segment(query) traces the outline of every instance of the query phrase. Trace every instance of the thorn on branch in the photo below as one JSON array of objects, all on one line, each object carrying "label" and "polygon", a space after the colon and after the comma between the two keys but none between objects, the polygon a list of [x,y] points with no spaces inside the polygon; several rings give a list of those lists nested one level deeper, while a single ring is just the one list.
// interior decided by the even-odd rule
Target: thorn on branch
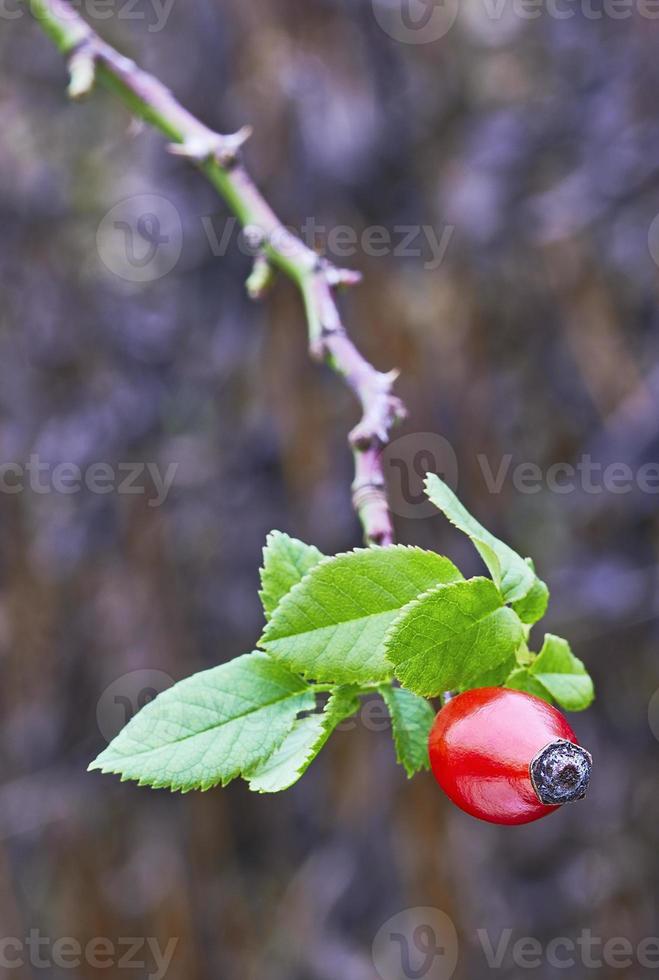
[{"label": "thorn on branch", "polygon": [[311,339],[309,345],[309,353],[312,360],[320,364],[321,364],[325,361],[327,354],[325,343],[322,333],[322,326],[320,336]]},{"label": "thorn on branch", "polygon": [[356,270],[338,268],[330,264],[325,267],[325,275],[330,286],[335,287],[348,287],[358,285],[362,280],[362,274]]},{"label": "thorn on branch", "polygon": [[168,149],[170,153],[192,160],[196,163],[201,164],[214,160],[223,168],[227,169],[235,165],[242,147],[252,134],[252,126],[244,126],[238,132],[228,135],[215,134],[211,132],[187,139],[181,143],[169,144]]},{"label": "thorn on branch", "polygon": [[127,134],[130,138],[136,138],[145,130],[145,124],[143,120],[135,116],[132,116],[128,125]]},{"label": "thorn on branch", "polygon": [[250,298],[256,301],[260,300],[267,294],[273,283],[275,278],[275,271],[272,265],[266,256],[262,252],[255,257],[252,271],[246,283],[247,292]]},{"label": "thorn on branch", "polygon": [[67,92],[72,100],[78,101],[89,95],[94,87],[96,76],[96,54],[92,45],[84,41],[71,55],[68,63],[70,79]]}]

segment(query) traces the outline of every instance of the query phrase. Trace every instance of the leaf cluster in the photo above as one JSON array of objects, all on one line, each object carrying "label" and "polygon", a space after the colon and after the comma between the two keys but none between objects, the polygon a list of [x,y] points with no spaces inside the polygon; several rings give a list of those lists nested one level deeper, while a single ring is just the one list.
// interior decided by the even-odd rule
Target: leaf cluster
[{"label": "leaf cluster", "polygon": [[547,633],[538,655],[529,650],[530,629],[545,613],[550,593],[529,558],[523,558],[479,524],[442,480],[429,474],[425,487],[429,498],[455,526],[472,540],[490,574],[466,579],[448,558],[410,546],[372,547],[326,558],[318,549],[276,530],[269,535],[264,552],[260,592],[266,623],[256,651],[181,681],[139,712],[89,767],[152,787],[183,791],[205,790],[242,776],[253,790],[264,794],[287,789],[301,778],[337,727],[359,711],[364,696],[381,696],[388,710],[397,759],[409,776],[428,768],[428,736],[436,711],[428,699],[476,687],[501,685],[528,692],[573,712],[587,708],[594,698],[593,684],[585,668],[564,639]]}]

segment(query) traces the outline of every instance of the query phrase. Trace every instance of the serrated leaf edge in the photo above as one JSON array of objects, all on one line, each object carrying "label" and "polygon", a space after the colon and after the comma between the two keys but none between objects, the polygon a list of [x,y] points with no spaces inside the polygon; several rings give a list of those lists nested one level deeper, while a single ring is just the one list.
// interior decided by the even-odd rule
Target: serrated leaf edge
[{"label": "serrated leaf edge", "polygon": [[[365,548],[358,548],[326,557],[311,569],[308,574],[283,597],[277,609],[278,612],[285,604],[294,605],[297,593],[306,587],[309,578],[318,574],[323,567],[338,560],[356,555],[390,552],[394,550],[399,553],[414,554],[422,556],[431,555],[453,567],[458,577],[456,581],[465,581],[464,577],[455,564],[447,557],[417,546],[396,544],[388,546],[373,546]],[[275,660],[286,666],[286,661],[279,658],[276,652],[268,645],[291,636],[303,636],[303,632],[268,639],[268,634],[273,626],[272,618],[267,624],[257,644],[258,647]],[[307,682],[319,679],[312,666],[307,670],[301,664],[293,670]],[[359,669],[346,667],[346,673],[353,676],[343,684],[355,683],[359,684],[366,683]],[[393,675],[392,671],[375,673],[368,679],[375,683],[381,683],[391,679]],[[368,614],[374,617],[383,615],[388,612],[400,614],[405,607]],[[438,583],[439,588],[443,585],[456,583]],[[321,627],[329,629],[333,626]],[[373,652],[373,658],[378,651]],[[337,626],[342,623],[331,624]],[[416,599],[425,593],[421,593]],[[370,617],[364,616],[364,620]]]},{"label": "serrated leaf edge", "polygon": [[[447,557],[417,546],[412,545],[394,544],[395,545],[381,546],[375,545],[368,547],[354,549],[338,553],[332,556],[326,556],[308,572],[304,579],[297,583],[282,599],[283,604],[306,584],[306,579],[319,573],[324,566],[334,563],[338,560],[348,558],[355,555],[364,555],[376,553],[390,553],[394,551],[398,553],[414,553],[420,555],[432,555],[451,564],[460,576],[460,580],[464,580],[464,576],[451,560]],[[267,634],[271,625],[270,621],[266,626],[257,645],[262,649],[266,649],[265,645],[268,641]]]},{"label": "serrated leaf edge", "polygon": [[[340,689],[347,685],[340,685],[331,695],[324,708],[317,716],[322,723],[317,739],[312,745],[304,759],[295,771],[297,778],[280,791],[284,791],[294,786],[306,772],[318,756],[336,729],[341,723],[359,710],[360,703],[358,691],[354,693],[355,704],[354,710],[342,715],[334,722],[332,715],[332,704],[340,694]],[[243,776],[251,784],[250,780],[254,779],[258,774],[257,770],[266,765],[282,746],[294,727],[301,719],[298,717],[278,748],[276,749],[250,773]],[[272,795],[272,791],[265,789],[252,790],[260,795]]]},{"label": "serrated leaf edge", "polygon": [[[382,685],[379,692],[388,710],[392,726],[392,738],[394,745],[397,761],[405,770],[408,779],[410,779],[419,772],[428,771],[430,768],[430,759],[428,754],[423,766],[415,768],[407,764],[403,756],[401,745],[400,728],[396,725],[392,708],[387,698],[396,696],[392,693],[397,689],[389,685]],[[426,703],[430,711],[435,715],[435,710],[430,702],[428,698],[419,695],[405,687],[401,686],[398,690],[403,690],[408,694]]]},{"label": "serrated leaf edge", "polygon": [[[98,771],[107,775],[119,775],[121,782],[132,782],[139,786],[146,786],[156,789],[168,789],[174,792],[206,791],[218,786],[224,787],[247,771],[264,764],[280,747],[292,729],[300,713],[313,710],[316,706],[316,691],[310,686],[257,706],[237,717],[244,718],[284,702],[299,700],[300,704],[295,714],[291,714],[290,722],[274,746],[253,762],[246,771],[240,766],[235,772],[189,786],[181,781],[168,779],[152,779],[148,777],[137,777],[124,774],[121,767],[122,759],[129,759],[159,751],[168,744],[173,745],[197,737],[222,726],[214,725],[163,745],[140,752],[109,755],[114,740],[87,766],[87,772]],[[121,734],[139,717],[144,722],[144,716],[154,710],[158,699],[155,699],[140,710],[122,730]],[[207,673],[218,668],[209,668],[183,679],[178,683],[182,684],[201,674]],[[246,658],[257,654],[260,658],[265,656],[262,651],[252,651],[254,653],[242,655]],[[300,675],[292,671],[288,671],[292,676],[304,681]],[[235,663],[240,657],[226,662],[226,666]],[[279,663],[282,671],[286,672],[287,668]],[[233,717],[230,722],[237,721]]]},{"label": "serrated leaf edge", "polygon": [[[271,610],[266,609],[266,600],[267,592],[264,586],[264,574],[266,570],[266,553],[268,548],[272,546],[273,541],[279,538],[285,538],[290,542],[297,542],[308,548],[316,551],[320,557],[317,563],[306,571],[300,578],[299,582],[296,582],[292,588],[301,583],[317,565],[331,556],[326,556],[314,545],[304,541],[278,529],[274,529],[267,534],[266,538],[266,542],[262,549],[262,564],[259,570],[259,579],[262,587],[258,590],[258,595],[261,602],[266,622],[269,622],[280,603],[288,594],[288,592],[281,596],[276,606]],[[291,561],[297,572],[300,570],[297,564],[293,561]]]},{"label": "serrated leaf edge", "polygon": [[[432,478],[440,479],[436,474],[428,473],[424,481],[424,488],[426,495],[430,501],[455,529],[470,539],[476,548],[489,571],[495,584],[502,594],[505,603],[510,604],[521,601],[526,598],[533,587],[534,582],[538,577],[532,564],[532,560],[524,557],[504,541],[495,539],[528,566],[532,576],[532,580],[528,587],[523,593],[517,594],[514,589],[510,594],[506,594],[505,581],[505,576],[498,556],[490,543],[477,535],[473,535],[459,526],[452,517],[448,514],[432,500],[430,484]],[[485,558],[481,552],[480,547],[484,547],[496,563],[497,575],[493,572]],[[480,524],[475,516],[473,520]],[[461,506],[465,506],[460,501]]]},{"label": "serrated leaf edge", "polygon": [[[436,693],[430,692],[421,693],[411,690],[396,674],[397,663],[392,660],[388,652],[391,640],[391,635],[402,618],[417,605],[429,596],[439,592],[443,589],[452,587],[462,583],[454,582],[452,583],[445,583],[435,586],[416,597],[400,610],[398,615],[387,630],[383,639],[383,647],[385,655],[392,665],[393,675],[400,683],[402,687],[419,697],[427,699],[437,696]],[[518,620],[522,629],[524,625],[515,612],[502,598],[502,603],[498,608],[490,611],[489,616],[503,609],[514,615]],[[463,579],[462,582],[487,582],[496,587],[496,583],[486,576],[475,576],[469,579]],[[471,689],[469,685],[465,690]]]}]

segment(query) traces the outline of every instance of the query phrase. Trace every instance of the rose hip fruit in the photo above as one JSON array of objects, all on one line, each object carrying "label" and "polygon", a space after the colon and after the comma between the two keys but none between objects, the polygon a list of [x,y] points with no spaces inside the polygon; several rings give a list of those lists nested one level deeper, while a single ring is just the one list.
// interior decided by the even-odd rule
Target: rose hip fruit
[{"label": "rose hip fruit", "polygon": [[492,823],[512,825],[528,823],[552,813],[565,803],[581,799],[585,796],[592,770],[592,757],[578,744],[575,734],[562,714],[541,699],[523,692],[500,688],[472,689],[450,699],[437,715],[429,739],[430,762],[437,782],[456,805],[473,816]]}]

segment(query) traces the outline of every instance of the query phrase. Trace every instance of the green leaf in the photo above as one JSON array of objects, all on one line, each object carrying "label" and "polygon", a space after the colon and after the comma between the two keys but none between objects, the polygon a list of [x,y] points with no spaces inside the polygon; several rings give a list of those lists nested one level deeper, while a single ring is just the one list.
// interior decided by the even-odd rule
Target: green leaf
[{"label": "green leaf", "polygon": [[514,670],[506,680],[505,686],[535,695],[550,703],[556,702],[567,711],[585,710],[594,700],[594,688],[593,683],[583,663],[574,656],[566,640],[551,634],[547,634],[541,651],[526,668]]},{"label": "green leaf", "polygon": [[410,547],[391,546],[363,549],[326,559],[312,569],[281,601],[266,627],[261,644],[270,655],[296,672],[319,681],[341,684],[379,682],[391,676],[391,666],[385,656],[383,645],[385,633],[399,612],[410,600],[438,584],[462,580],[461,574],[449,560],[433,553]]},{"label": "green leaf", "polygon": [[263,566],[260,574],[262,587],[259,594],[262,602],[267,620],[269,620],[280,601],[313,567],[323,560],[324,556],[318,549],[286,534],[276,530],[269,533],[263,553]]},{"label": "green leaf", "polygon": [[512,655],[496,666],[487,670],[475,677],[470,681],[468,689],[477,688],[507,686],[507,680],[517,664],[515,657],[516,656]]},{"label": "green leaf", "polygon": [[404,686],[422,696],[434,696],[448,690],[461,689],[472,686],[474,680],[508,660],[523,640],[523,626],[514,611],[503,605],[500,593],[492,581],[485,578],[474,579],[436,588],[410,603],[396,621],[387,635],[385,644],[388,657],[395,666],[395,674]]},{"label": "green leaf", "polygon": [[239,775],[248,775],[277,750],[293,726],[299,712],[314,710],[315,694],[303,681],[262,653],[256,652],[192,676],[162,693],[137,714],[90,767],[157,788],[187,791],[225,785]]},{"label": "green leaf", "polygon": [[459,530],[468,535],[479,552],[506,601],[515,602],[525,599],[535,589],[534,598],[530,599],[527,607],[522,607],[523,612],[527,615],[535,616],[542,603],[540,591],[536,589],[537,578],[530,562],[524,559],[508,546],[485,529],[476,519],[472,517],[453,492],[436,474],[428,474],[426,480],[426,492],[429,498]]},{"label": "green leaf", "polygon": [[505,680],[504,687],[521,691],[531,694],[553,705],[553,700],[543,685],[530,674],[528,668],[515,668]]},{"label": "green leaf", "polygon": [[322,714],[312,714],[297,720],[281,745],[249,778],[250,790],[261,793],[275,793],[288,789],[298,781],[316,756],[324,740],[325,729]]},{"label": "green leaf", "polygon": [[416,772],[429,768],[428,741],[429,735],[435,716],[435,710],[426,700],[403,688],[395,688],[387,685],[381,688],[380,692],[388,708],[392,723],[392,730],[396,752],[397,760],[406,770],[408,777],[412,777]]},{"label": "green leaf", "polygon": [[360,701],[352,687],[336,689],[330,698],[323,713],[313,714],[297,720],[292,729],[279,748],[249,778],[250,790],[261,793],[273,793],[285,790],[294,785],[306,771],[319,753],[336,727],[359,709]]},{"label": "green leaf", "polygon": [[585,710],[594,700],[594,688],[593,683],[582,661],[573,654],[567,641],[553,634],[546,634],[542,650],[529,668],[529,672],[565,710],[574,711]]},{"label": "green leaf", "polygon": [[[523,623],[532,625],[541,619],[546,614],[549,598],[549,590],[546,584],[540,579],[536,577],[534,583],[525,597],[511,604]],[[533,568],[530,558],[526,560],[530,567]]]}]

